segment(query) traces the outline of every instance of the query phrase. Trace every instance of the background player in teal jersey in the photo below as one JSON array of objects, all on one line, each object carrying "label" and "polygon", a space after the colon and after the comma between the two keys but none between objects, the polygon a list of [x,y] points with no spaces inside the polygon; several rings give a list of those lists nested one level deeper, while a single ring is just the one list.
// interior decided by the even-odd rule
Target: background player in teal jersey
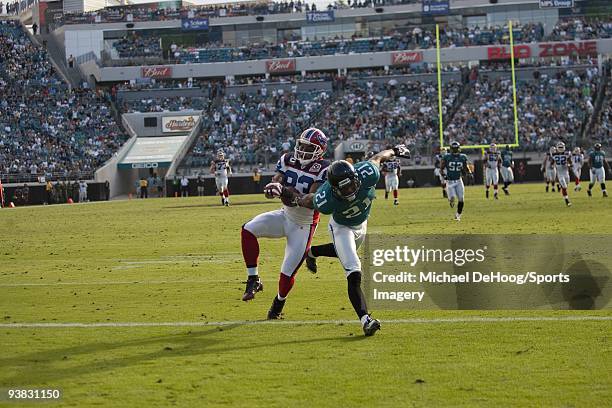
[{"label": "background player in teal jersey", "polygon": [[513,155],[509,145],[506,145],[505,149],[501,153],[502,164],[501,165],[501,173],[504,184],[502,188],[505,194],[505,195],[509,195],[508,186],[514,181],[513,170],[514,166]]},{"label": "background player in teal jersey", "polygon": [[457,211],[455,215],[455,220],[460,221],[464,205],[464,184],[461,175],[470,173],[467,156],[464,154],[460,153],[460,143],[455,141],[451,143],[451,151],[443,156],[441,164],[441,169],[446,169],[447,185],[447,194],[451,208],[454,207],[455,196],[458,202],[457,207]]},{"label": "background player in teal jersey", "polygon": [[312,272],[316,272],[316,256],[338,257],[344,269],[347,277],[349,299],[361,322],[365,336],[370,336],[380,329],[380,322],[370,317],[367,307],[365,297],[361,288],[361,264],[357,251],[364,240],[367,229],[367,221],[375,195],[376,185],[380,177],[379,167],[381,163],[391,159],[395,156],[402,157],[407,157],[409,153],[407,148],[403,144],[391,149],[383,151],[375,155],[367,161],[361,162],[354,166],[344,160],[336,161],[328,168],[327,181],[314,193],[303,196],[297,200],[298,205],[308,208],[312,208],[324,214],[331,214],[329,225],[329,230],[333,243],[311,247],[308,252],[306,260],[307,266]]},{"label": "background player in teal jersey", "polygon": [[587,191],[588,197],[592,196],[592,188],[595,183],[599,182],[602,190],[603,196],[606,197],[608,196],[606,189],[605,181],[606,177],[605,172],[605,167],[607,167],[610,173],[610,167],[605,158],[605,152],[601,150],[601,143],[596,143],[593,150],[589,153],[589,158],[588,163],[590,171],[590,183]]}]

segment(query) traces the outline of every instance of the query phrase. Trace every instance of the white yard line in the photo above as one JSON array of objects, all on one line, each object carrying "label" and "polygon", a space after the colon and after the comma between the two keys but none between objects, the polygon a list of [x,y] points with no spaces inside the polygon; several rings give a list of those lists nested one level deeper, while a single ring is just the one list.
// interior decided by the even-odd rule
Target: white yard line
[{"label": "white yard line", "polygon": [[[129,322],[69,323],[0,323],[0,328],[108,328],[167,327],[197,327],[247,325],[332,325],[355,324],[360,323],[355,319],[350,320],[269,320],[247,321],[193,322]],[[398,324],[423,324],[488,323],[523,322],[603,321],[608,322],[612,321],[612,316],[553,316],[549,317],[540,316],[538,317],[476,317],[454,318],[418,318],[381,320],[382,323],[393,325]]]}]

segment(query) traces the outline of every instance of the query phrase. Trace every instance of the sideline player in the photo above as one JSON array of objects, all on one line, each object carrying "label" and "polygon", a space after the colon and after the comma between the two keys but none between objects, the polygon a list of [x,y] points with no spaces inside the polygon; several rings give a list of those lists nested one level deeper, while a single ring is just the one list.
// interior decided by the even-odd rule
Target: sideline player
[{"label": "sideline player", "polygon": [[508,187],[514,180],[513,170],[514,166],[513,155],[509,145],[506,145],[505,149],[501,152],[501,173],[504,184],[502,188],[505,194],[505,195],[509,195]]},{"label": "sideline player", "polygon": [[546,192],[549,192],[549,182],[554,193],[555,191],[555,181],[557,177],[556,172],[555,164],[553,156],[556,152],[556,147],[552,146],[549,150],[550,151],[546,153],[540,170],[544,173],[546,184]]},{"label": "sideline player", "polygon": [[[268,319],[279,319],[287,296],[294,283],[295,276],[305,257],[319,220],[319,213],[312,209],[298,207],[286,199],[281,209],[260,214],[243,225],[241,233],[241,245],[248,276],[246,287],[242,300],[247,301],[253,299],[258,291],[263,290],[263,285],[258,274],[259,245],[258,238],[286,238],[285,254],[281,267],[277,294],[267,315]],[[300,135],[296,142],[294,152],[282,155],[277,164],[277,171],[272,180],[264,189],[267,198],[287,198],[289,193],[288,187],[294,188],[300,193],[305,194],[313,192],[326,180],[326,172],[330,162],[323,159],[328,143],[326,135],[319,129],[309,128]]]},{"label": "sideline player", "polygon": [[407,157],[409,153],[407,148],[403,145],[399,145],[394,148],[380,152],[367,161],[361,162],[354,166],[343,160],[334,162],[328,169],[327,180],[316,192],[299,198],[298,205],[308,208],[312,208],[324,214],[331,214],[328,227],[333,243],[311,247],[307,255],[307,266],[311,271],[316,272],[316,256],[338,257],[346,273],[349,299],[360,320],[365,335],[370,336],[380,329],[380,322],[369,315],[365,297],[361,288],[361,262],[357,253],[358,249],[363,242],[367,231],[367,222],[376,191],[376,185],[380,177],[379,167],[380,163],[392,159],[394,155],[400,157]]},{"label": "sideline player", "polygon": [[382,163],[381,169],[385,177],[385,199],[388,199],[389,192],[393,192],[394,201],[393,205],[399,205],[398,197],[399,179],[401,175],[401,164],[399,158],[394,159]]},{"label": "sideline player", "polygon": [[232,174],[232,170],[228,160],[226,159],[223,151],[220,148],[217,152],[217,156],[215,160],[211,163],[210,172],[214,174],[215,178],[216,187],[218,192],[221,197],[221,203],[225,206],[229,206],[228,174]]},{"label": "sideline player", "polygon": [[593,150],[589,154],[589,158],[588,163],[590,171],[590,181],[587,193],[590,198],[592,195],[592,188],[595,183],[599,182],[603,193],[603,197],[608,197],[605,183],[606,177],[605,170],[606,166],[610,173],[610,166],[605,159],[605,152],[601,148],[601,143],[596,143]]},{"label": "sideline player", "polygon": [[455,141],[451,143],[451,152],[446,154],[443,158],[441,164],[441,169],[445,169],[447,172],[447,190],[449,201],[451,208],[454,208],[455,196],[457,199],[457,211],[454,219],[460,221],[464,205],[464,184],[461,176],[464,174],[467,176],[470,174],[470,170],[468,166],[468,160],[465,154],[460,153],[460,143]]},{"label": "sideline player", "polygon": [[572,164],[570,154],[565,149],[565,143],[561,141],[556,144],[556,151],[552,156],[555,164],[556,172],[560,190],[564,198],[565,202],[567,206],[572,206],[568,196],[567,189],[570,182],[570,175],[569,170]]},{"label": "sideline player", "polygon": [[442,192],[443,198],[447,198],[446,182],[445,175],[441,170],[440,167],[442,157],[446,154],[446,148],[442,147],[439,153],[435,155],[434,170],[434,175],[440,182],[442,188]]},{"label": "sideline player", "polygon": [[584,162],[584,155],[582,152],[580,147],[575,147],[573,151],[571,159],[572,159],[572,172],[575,178],[575,184],[574,191],[577,192],[581,190],[580,180],[581,176],[581,172]]},{"label": "sideline player", "polygon": [[501,163],[500,154],[495,143],[491,143],[488,150],[485,153],[483,158],[484,162],[485,170],[485,178],[486,198],[489,199],[489,187],[493,184],[494,194],[494,198],[498,200],[498,194],[499,168]]}]

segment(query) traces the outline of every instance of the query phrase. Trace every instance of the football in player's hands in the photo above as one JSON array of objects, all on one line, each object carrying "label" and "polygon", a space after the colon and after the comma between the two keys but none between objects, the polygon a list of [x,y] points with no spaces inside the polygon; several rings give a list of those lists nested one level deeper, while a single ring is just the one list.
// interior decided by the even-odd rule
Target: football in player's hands
[{"label": "football in player's hands", "polygon": [[408,148],[403,144],[398,144],[400,145],[396,145],[393,149],[395,156],[399,157],[408,158],[410,157],[410,152]]},{"label": "football in player's hands", "polygon": [[302,195],[298,190],[293,187],[288,186],[282,188],[281,199],[284,205],[291,207],[297,206],[297,201]]},{"label": "football in player's hands", "polygon": [[283,187],[281,183],[277,183],[273,182],[272,183],[268,183],[264,188],[264,193],[266,198],[270,199],[277,198],[281,197]]}]

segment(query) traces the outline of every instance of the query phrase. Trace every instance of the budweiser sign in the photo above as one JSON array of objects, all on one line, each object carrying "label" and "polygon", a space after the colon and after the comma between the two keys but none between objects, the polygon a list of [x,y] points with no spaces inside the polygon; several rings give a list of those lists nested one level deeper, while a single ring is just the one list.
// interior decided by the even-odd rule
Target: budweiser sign
[{"label": "budweiser sign", "polygon": [[194,125],[195,127],[196,120],[194,116],[175,116],[171,117],[162,117],[162,130],[164,133],[187,132],[193,129]]},{"label": "budweiser sign", "polygon": [[282,60],[270,60],[266,61],[266,70],[268,73],[289,72],[294,72],[296,69],[296,63],[295,59],[286,59]]},{"label": "budweiser sign", "polygon": [[405,65],[419,62],[423,61],[423,52],[395,52],[391,54],[391,65]]},{"label": "budweiser sign", "polygon": [[[597,41],[584,41],[582,42],[570,42],[544,43],[528,45],[524,44],[514,46],[514,54],[515,58],[529,58],[533,56],[542,57],[556,57],[577,55],[582,56],[597,55]],[[487,55],[489,60],[504,59],[510,59],[510,46],[494,46],[487,48]]]},{"label": "budweiser sign", "polygon": [[141,78],[168,78],[172,76],[172,67],[141,67]]}]

